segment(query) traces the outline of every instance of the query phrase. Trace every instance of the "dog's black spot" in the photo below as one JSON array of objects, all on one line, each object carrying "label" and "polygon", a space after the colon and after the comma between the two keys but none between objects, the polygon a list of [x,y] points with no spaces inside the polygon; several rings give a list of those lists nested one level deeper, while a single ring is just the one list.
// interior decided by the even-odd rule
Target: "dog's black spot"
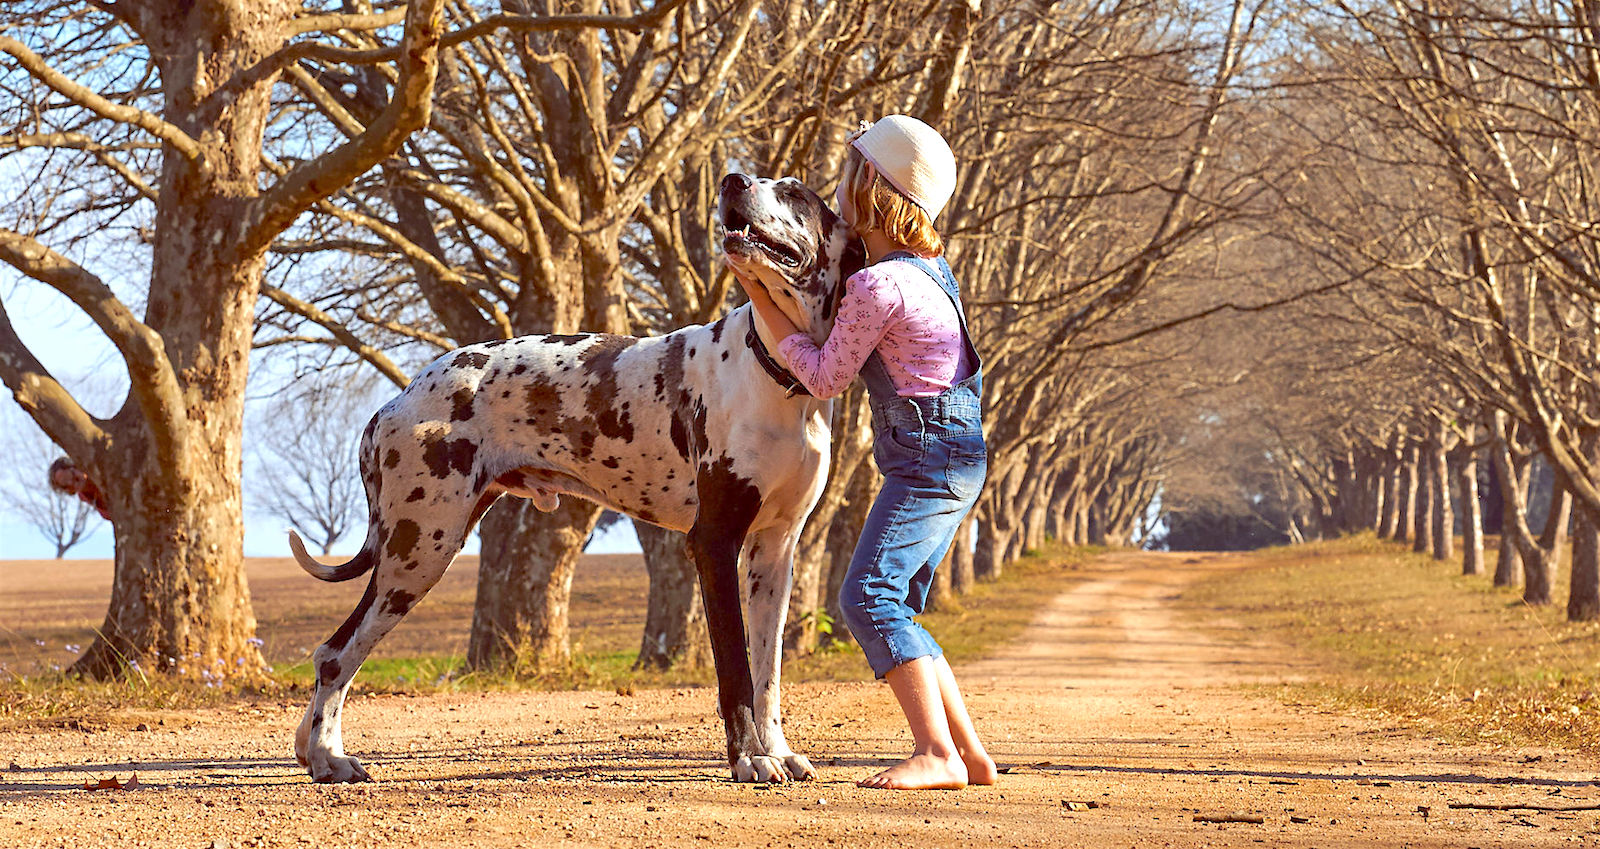
[{"label": "dog's black spot", "polygon": [[389,555],[396,558],[404,558],[411,555],[420,536],[420,528],[417,522],[409,519],[402,519],[395,523],[393,532],[388,541],[386,550]]},{"label": "dog's black spot", "polygon": [[512,368],[511,373],[513,375],[521,375],[529,370],[529,366],[524,363],[519,363]]},{"label": "dog's black spot", "polygon": [[612,405],[619,394],[617,375],[617,361],[621,354],[638,342],[633,336],[598,335],[595,342],[583,351],[579,358],[585,371],[594,377],[586,392],[585,406],[601,435],[631,443],[634,433],[630,417],[625,410],[620,412]]},{"label": "dog's black spot", "polygon": [[408,503],[418,501],[425,497],[425,489],[421,486],[414,488],[405,500]]},{"label": "dog's black spot", "polygon": [[580,344],[592,338],[591,334],[548,334],[543,337],[546,342],[558,344],[571,345],[575,345]]},{"label": "dog's black spot", "polygon": [[393,468],[398,465],[401,456],[398,450],[390,448],[386,453],[383,464],[385,468]]},{"label": "dog's black spot", "polygon": [[395,588],[388,593],[385,600],[385,608],[388,612],[402,616],[408,613],[417,598],[415,594]]},{"label": "dog's black spot", "polygon": [[702,398],[696,397],[694,404],[693,427],[693,435],[698,449],[703,452],[710,445],[706,429],[707,410]]},{"label": "dog's black spot", "polygon": [[455,391],[450,397],[452,405],[451,421],[463,421],[470,420],[473,416],[473,403],[477,394],[473,388],[463,387]]},{"label": "dog's black spot", "polygon": [[711,325],[710,327],[713,343],[720,343],[721,337],[727,322],[727,316],[725,315]]},{"label": "dog's black spot", "polygon": [[463,351],[455,355],[450,362],[450,366],[454,368],[482,369],[490,360],[490,355],[476,351]]},{"label": "dog's black spot", "polygon": [[433,477],[444,479],[453,474],[464,476],[470,471],[477,452],[477,446],[472,440],[464,438],[449,440],[437,435],[433,435],[424,440],[423,460]]},{"label": "dog's black spot", "polygon": [[727,350],[723,350],[720,356],[721,360],[725,361],[729,358],[730,352]]},{"label": "dog's black spot", "polygon": [[661,346],[662,354],[656,365],[655,386],[655,398],[659,401],[665,400],[669,391],[683,387],[686,341],[682,334],[674,334],[668,338],[665,344]]},{"label": "dog's black spot", "polygon": [[618,468],[620,464],[618,458],[614,456],[609,456],[601,461],[601,465],[610,468],[614,469]]},{"label": "dog's black spot", "polygon": [[419,564],[418,561],[413,560],[409,561],[402,567],[404,571],[411,571],[417,568]]},{"label": "dog's black spot", "polygon": [[445,532],[441,529],[438,529],[433,532],[432,537],[435,541],[441,540]]},{"label": "dog's black spot", "polygon": [[330,658],[322,663],[318,668],[318,685],[328,684],[336,680],[342,671],[342,667],[336,658]]},{"label": "dog's black spot", "polygon": [[511,341],[510,339],[499,339],[484,343],[482,343],[479,347],[487,349],[494,348],[504,345]]},{"label": "dog's black spot", "polygon": [[310,726],[314,731],[320,728],[324,723],[324,718],[322,713],[319,712],[314,714]]},{"label": "dog's black spot", "polygon": [[682,417],[674,410],[670,424],[670,438],[679,455],[685,460],[690,459],[690,448],[688,440],[688,428]]},{"label": "dog's black spot", "polygon": [[688,359],[694,359],[697,352],[696,348],[692,347],[688,349]]}]

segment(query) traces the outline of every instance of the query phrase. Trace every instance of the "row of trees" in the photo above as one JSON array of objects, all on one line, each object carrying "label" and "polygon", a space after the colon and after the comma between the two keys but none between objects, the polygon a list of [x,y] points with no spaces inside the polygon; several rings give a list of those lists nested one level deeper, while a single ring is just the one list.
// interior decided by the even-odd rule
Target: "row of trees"
[{"label": "row of trees", "polygon": [[[132,0],[111,5],[37,1],[1,10],[0,160],[33,187],[0,228],[0,258],[32,282],[64,292],[106,333],[126,364],[133,389],[112,417],[90,416],[23,343],[0,311],[0,377],[35,422],[112,493],[117,577],[105,625],[75,670],[113,676],[125,660],[201,656],[199,665],[252,656],[254,622],[242,571],[240,485],[245,380],[251,360],[273,357],[328,380],[368,370],[399,386],[437,354],[481,339],[573,330],[652,333],[717,317],[731,301],[712,230],[716,182],[731,165],[761,174],[795,174],[826,194],[856,119],[907,111],[944,130],[963,166],[959,191],[942,221],[985,360],[991,479],[941,591],[958,594],[1049,534],[1071,541],[1119,543],[1138,533],[1170,452],[1161,393],[1177,347],[1150,322],[1214,308],[1215,253],[1253,214],[1278,163],[1245,155],[1240,82],[1266,3],[1120,2],[786,2],[663,0],[654,4],[418,1],[407,4],[212,0],[182,7]],[[599,508],[571,498],[550,515],[505,499],[482,521],[482,569],[468,661],[476,666],[561,664],[568,656],[566,608],[572,570]],[[873,492],[869,433],[859,388],[836,404],[833,476],[801,542],[789,646],[809,651]],[[641,525],[652,603],[640,662],[666,665],[695,659],[699,599],[678,538]],[[94,267],[110,245],[148,275],[117,277]]]},{"label": "row of trees", "polygon": [[1592,224],[1600,214],[1593,185],[1600,161],[1600,6],[1592,2],[1455,2],[1392,0],[1380,3],[1306,2],[1287,22],[1301,49],[1281,62],[1260,105],[1272,117],[1272,149],[1291,153],[1297,165],[1275,187],[1269,218],[1272,249],[1291,257],[1297,272],[1332,293],[1252,324],[1252,333],[1276,349],[1234,412],[1260,434],[1273,474],[1290,487],[1286,520],[1314,534],[1368,528],[1444,559],[1455,557],[1454,534],[1459,518],[1464,572],[1475,575],[1491,568],[1482,551],[1486,519],[1504,535],[1493,569],[1496,584],[1522,584],[1529,604],[1549,604],[1558,556],[1570,523],[1573,561],[1568,616],[1574,620],[1600,618],[1600,410],[1593,365],[1600,350],[1600,247]]}]

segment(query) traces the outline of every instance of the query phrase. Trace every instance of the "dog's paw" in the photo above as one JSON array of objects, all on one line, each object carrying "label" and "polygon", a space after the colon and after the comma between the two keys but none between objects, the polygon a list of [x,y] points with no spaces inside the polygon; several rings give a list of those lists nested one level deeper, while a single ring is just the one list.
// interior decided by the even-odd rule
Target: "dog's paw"
[{"label": "dog's paw", "polygon": [[790,775],[783,760],[774,757],[762,755],[742,756],[732,764],[733,780],[742,783],[782,783],[788,780]]},{"label": "dog's paw", "polygon": [[782,763],[790,778],[799,781],[815,780],[817,774],[816,770],[805,756],[795,753],[790,753],[782,758]]},{"label": "dog's paw", "polygon": [[325,757],[313,757],[308,769],[312,778],[319,783],[353,783],[371,781],[371,777],[358,760],[353,757],[342,757],[329,755]]}]

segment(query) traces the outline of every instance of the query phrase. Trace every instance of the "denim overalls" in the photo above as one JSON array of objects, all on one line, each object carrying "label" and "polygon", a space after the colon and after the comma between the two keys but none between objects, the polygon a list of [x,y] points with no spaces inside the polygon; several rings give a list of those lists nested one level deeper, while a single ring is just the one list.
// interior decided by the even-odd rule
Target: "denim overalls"
[{"label": "denim overalls", "polygon": [[868,357],[860,371],[868,392],[875,436],[874,457],[884,481],[870,511],[839,593],[841,613],[878,679],[895,666],[920,657],[940,657],[942,650],[929,633],[911,618],[924,610],[934,571],[951,546],[960,523],[976,501],[986,476],[987,459],[981,424],[981,363],[970,337],[955,278],[942,256],[936,264],[904,252],[895,252],[881,261],[908,261],[935,279],[956,306],[968,360],[974,370],[970,376],[934,397],[899,397],[876,350]]}]

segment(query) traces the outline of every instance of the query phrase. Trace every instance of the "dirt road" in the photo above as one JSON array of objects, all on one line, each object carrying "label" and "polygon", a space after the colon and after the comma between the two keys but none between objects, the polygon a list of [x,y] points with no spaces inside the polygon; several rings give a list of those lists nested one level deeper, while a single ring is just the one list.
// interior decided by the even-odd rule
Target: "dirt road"
[{"label": "dirt road", "polygon": [[[1284,647],[1237,643],[1221,622],[1200,628],[1176,604],[1187,583],[1241,563],[1238,558],[1124,553],[1098,560],[1085,582],[1053,603],[1021,640],[989,659],[958,669],[973,712],[1006,773],[997,786],[953,792],[900,793],[857,789],[852,782],[901,757],[910,743],[886,688],[874,684],[792,686],[785,694],[789,739],[821,767],[820,781],[767,788],[731,784],[716,757],[721,738],[712,689],[642,691],[632,697],[598,692],[363,697],[346,710],[346,748],[363,757],[380,784],[330,787],[313,785],[288,755],[301,704],[276,704],[183,714],[137,716],[104,731],[49,730],[0,735],[0,763],[16,763],[0,777],[0,846],[656,846],[1172,846],[1527,846],[1600,844],[1600,812],[1454,810],[1450,804],[1600,805],[1600,765],[1562,752],[1465,747],[1428,740],[1360,718],[1304,707],[1286,707],[1234,685],[1292,678],[1306,670]],[[86,793],[83,781],[138,772],[141,789]],[[1238,813],[1260,816],[1261,824],[1204,824],[1194,817]]]}]

